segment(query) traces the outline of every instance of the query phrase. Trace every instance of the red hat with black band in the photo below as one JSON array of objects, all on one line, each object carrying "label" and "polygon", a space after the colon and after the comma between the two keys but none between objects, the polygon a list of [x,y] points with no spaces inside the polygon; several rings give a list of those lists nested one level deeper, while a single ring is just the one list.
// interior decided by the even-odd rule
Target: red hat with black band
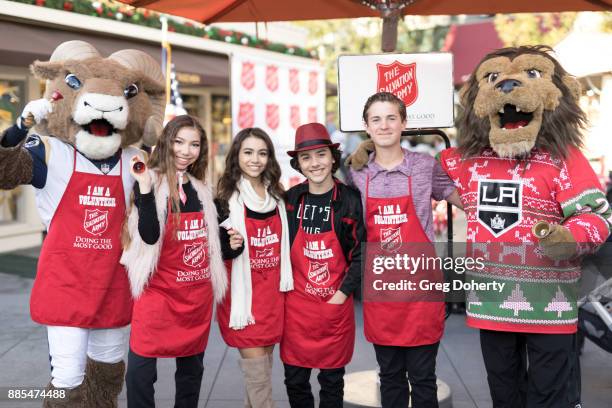
[{"label": "red hat with black band", "polygon": [[328,147],[336,150],[340,145],[340,143],[332,143],[330,136],[325,126],[319,123],[309,123],[299,126],[296,131],[295,138],[294,150],[287,151],[287,154],[293,157],[299,152],[304,151],[318,149],[324,147]]}]

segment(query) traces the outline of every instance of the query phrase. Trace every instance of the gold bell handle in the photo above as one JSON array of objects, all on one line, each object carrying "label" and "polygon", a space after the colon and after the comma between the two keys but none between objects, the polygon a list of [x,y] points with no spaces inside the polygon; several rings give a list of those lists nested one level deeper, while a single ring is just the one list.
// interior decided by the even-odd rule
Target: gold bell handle
[{"label": "gold bell handle", "polygon": [[542,239],[546,237],[551,233],[552,227],[548,222],[544,221],[539,221],[532,227],[532,231],[533,235],[537,237],[538,239]]}]

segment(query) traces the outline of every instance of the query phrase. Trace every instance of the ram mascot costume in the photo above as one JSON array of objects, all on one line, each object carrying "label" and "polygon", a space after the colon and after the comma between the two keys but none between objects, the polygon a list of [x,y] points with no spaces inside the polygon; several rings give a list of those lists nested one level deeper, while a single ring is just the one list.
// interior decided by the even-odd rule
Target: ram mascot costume
[{"label": "ram mascot costume", "polygon": [[[49,396],[42,405],[46,407],[115,407],[124,379],[125,365],[123,361],[132,309],[130,286],[125,270],[119,263],[121,252],[120,234],[126,214],[126,205],[134,182],[129,173],[130,158],[142,152],[132,145],[143,143],[154,145],[162,130],[164,91],[164,81],[159,64],[147,54],[136,50],[121,50],[104,59],[91,44],[80,41],[71,41],[58,45],[48,62],[35,61],[31,67],[35,76],[46,81],[45,97],[27,104],[17,124],[4,132],[0,141],[0,189],[11,189],[23,183],[35,186],[38,210],[48,232],[43,244],[30,300],[30,311],[33,321],[47,326],[52,381],[48,386]],[[27,137],[30,124],[37,127]]]},{"label": "ram mascot costume", "polygon": [[[595,173],[581,151],[586,117],[578,104],[580,85],[553,57],[549,46],[522,46],[500,49],[484,56],[459,93],[463,111],[458,120],[458,147],[445,150],[439,156],[440,164],[454,181],[461,198],[467,220],[467,240],[474,254],[485,257],[485,268],[469,277],[476,281],[505,283],[503,291],[495,292],[467,292],[467,325],[480,330],[481,346],[494,407],[573,407],[579,403],[579,393],[571,390],[575,368],[575,335],[577,328],[576,286],[580,277],[579,254],[593,251],[607,239],[612,220],[609,206]],[[362,167],[374,146],[367,140],[348,160],[354,168]]]}]

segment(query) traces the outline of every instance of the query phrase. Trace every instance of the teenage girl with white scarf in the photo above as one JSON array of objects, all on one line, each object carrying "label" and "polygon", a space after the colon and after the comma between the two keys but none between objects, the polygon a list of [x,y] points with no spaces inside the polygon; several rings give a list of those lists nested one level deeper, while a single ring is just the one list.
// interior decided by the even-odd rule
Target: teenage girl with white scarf
[{"label": "teenage girl with white scarf", "polygon": [[138,172],[138,158],[134,156],[131,171],[137,182],[134,188],[135,198],[126,224],[125,249],[121,261],[127,269],[134,301],[126,382],[128,408],[154,407],[154,384],[157,378],[156,358],[177,358],[175,407],[197,408],[203,372],[203,359],[212,320],[213,299],[219,302],[223,298],[228,284],[224,266],[220,254],[219,230],[216,210],[206,176],[208,149],[206,134],[196,119],[182,114],[168,123],[144,171]]},{"label": "teenage girl with white scarf", "polygon": [[228,345],[239,349],[241,357],[239,363],[244,375],[246,387],[245,406],[256,408],[273,408],[271,380],[272,356],[274,345],[280,342],[283,330],[284,302],[284,292],[294,289],[289,252],[290,248],[287,218],[284,201],[285,193],[280,183],[281,170],[274,153],[274,148],[269,136],[260,128],[248,128],[239,132],[234,139],[226,158],[226,168],[218,184],[217,204],[222,227],[220,231],[221,243],[230,281],[230,294],[219,307],[217,315],[222,336]]}]

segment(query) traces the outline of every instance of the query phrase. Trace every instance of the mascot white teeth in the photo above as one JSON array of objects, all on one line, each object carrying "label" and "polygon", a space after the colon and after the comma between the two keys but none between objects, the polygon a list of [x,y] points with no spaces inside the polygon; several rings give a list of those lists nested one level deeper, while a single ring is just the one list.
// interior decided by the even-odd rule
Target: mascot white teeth
[{"label": "mascot white teeth", "polygon": [[[65,389],[66,399],[44,399],[43,407],[117,407],[117,397],[123,386],[125,366],[123,359],[132,309],[132,298],[126,272],[119,262],[122,250],[120,236],[133,183],[129,170],[130,158],[142,152],[131,145],[142,143],[153,146],[162,131],[164,99],[164,80],[158,63],[147,54],[136,50],[121,50],[104,59],[90,44],[80,41],[69,41],[58,46],[48,62],[35,61],[31,70],[38,78],[47,80],[44,98],[27,104],[17,124],[4,132],[0,139],[0,189],[11,189],[21,184],[32,184],[35,188],[39,212],[48,232],[42,248],[30,302],[32,320],[46,326],[52,370],[48,390]],[[34,132],[27,133],[34,123]]]}]

